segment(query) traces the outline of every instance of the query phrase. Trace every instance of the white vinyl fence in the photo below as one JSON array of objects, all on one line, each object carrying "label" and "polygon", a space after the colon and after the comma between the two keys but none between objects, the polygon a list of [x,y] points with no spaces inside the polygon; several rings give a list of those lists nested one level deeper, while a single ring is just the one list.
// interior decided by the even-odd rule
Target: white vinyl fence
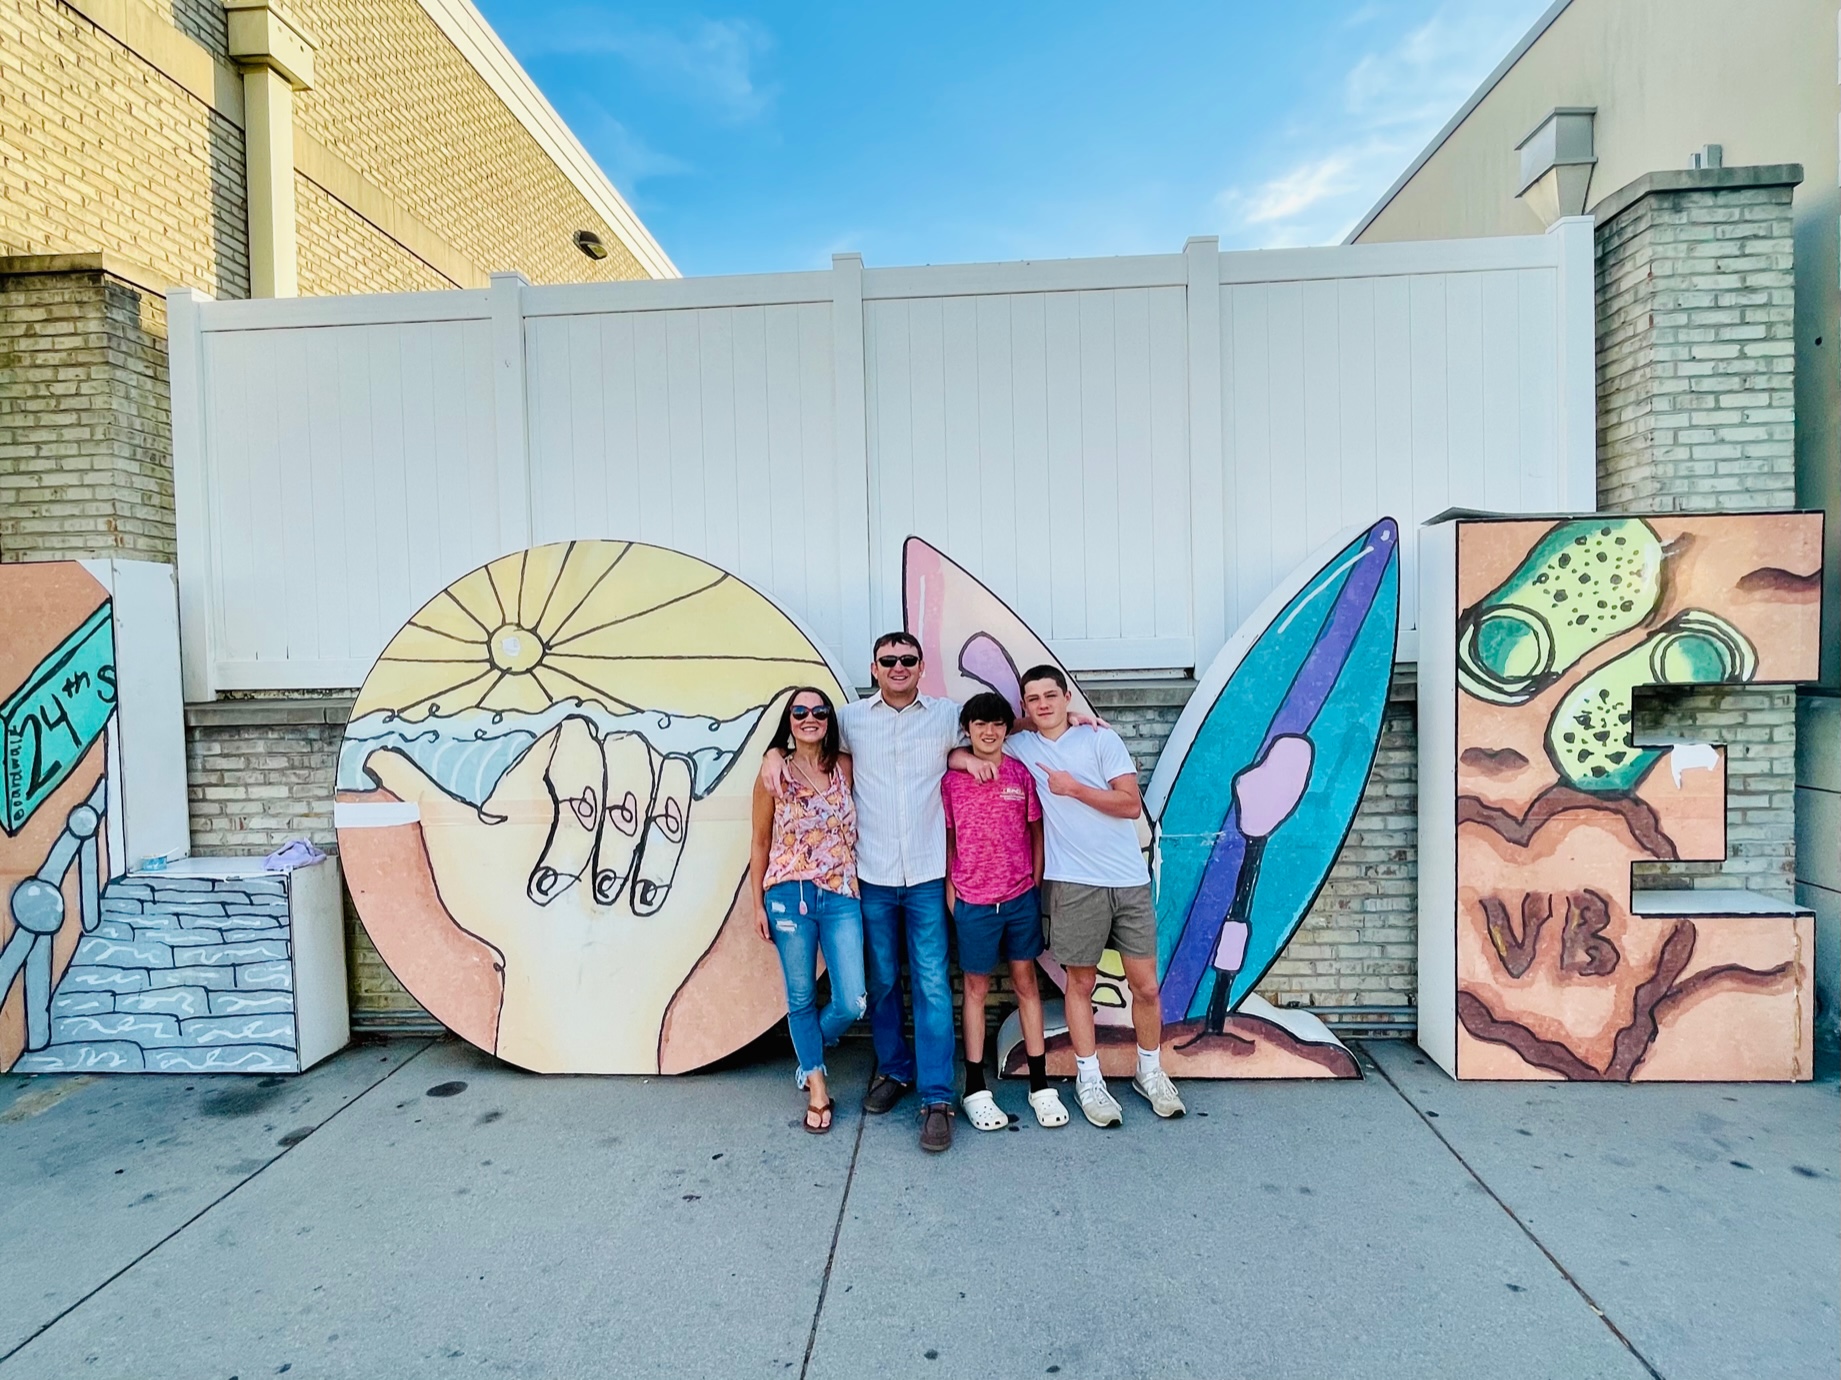
[{"label": "white vinyl fence", "polygon": [[458,574],[512,549],[565,538],[634,538],[710,559],[771,594],[854,667],[876,632],[900,624],[900,543],[922,535],[1007,598],[1076,670],[1179,669],[1201,665],[1297,561],[1341,527],[1391,513],[1402,523],[1409,627],[1416,523],[1450,506],[1534,512],[1594,507],[1592,234],[1581,218],[1534,237],[1221,254],[1209,239],[1167,256],[870,270],[850,254],[824,272],[544,287],[502,274],[484,291],[218,303],[178,289],[169,305],[183,635],[188,699],[227,690],[355,687],[403,620]]}]

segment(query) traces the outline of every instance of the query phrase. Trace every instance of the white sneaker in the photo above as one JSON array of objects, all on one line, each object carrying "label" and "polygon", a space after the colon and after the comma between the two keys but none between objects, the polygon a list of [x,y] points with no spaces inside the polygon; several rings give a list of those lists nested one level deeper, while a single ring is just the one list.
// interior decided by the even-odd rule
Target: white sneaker
[{"label": "white sneaker", "polygon": [[1112,1095],[1102,1079],[1076,1081],[1076,1096],[1084,1115],[1094,1126],[1104,1128],[1120,1125],[1122,1121],[1122,1107]]},{"label": "white sneaker", "polygon": [[1132,1084],[1135,1090],[1149,1101],[1155,1114],[1161,1118],[1172,1118],[1184,1116],[1187,1110],[1172,1081],[1160,1066],[1147,1074],[1141,1072],[1133,1077]]}]

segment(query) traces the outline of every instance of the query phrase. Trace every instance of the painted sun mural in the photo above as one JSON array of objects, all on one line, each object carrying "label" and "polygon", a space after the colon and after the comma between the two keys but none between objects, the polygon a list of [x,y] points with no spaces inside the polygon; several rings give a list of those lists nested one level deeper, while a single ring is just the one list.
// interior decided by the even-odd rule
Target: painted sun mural
[{"label": "painted sun mural", "polygon": [[824,656],[784,612],[738,578],[685,554],[638,542],[586,541],[546,545],[503,557],[456,580],[421,608],[383,650],[358,697],[342,746],[338,785],[339,841],[360,917],[380,954],[409,991],[451,1029],[508,1061],[539,1072],[680,1072],[732,1052],[785,1013],[774,950],[753,940],[741,886],[747,866],[749,792],[780,699],[798,685],[817,684],[840,700],[844,692]]}]

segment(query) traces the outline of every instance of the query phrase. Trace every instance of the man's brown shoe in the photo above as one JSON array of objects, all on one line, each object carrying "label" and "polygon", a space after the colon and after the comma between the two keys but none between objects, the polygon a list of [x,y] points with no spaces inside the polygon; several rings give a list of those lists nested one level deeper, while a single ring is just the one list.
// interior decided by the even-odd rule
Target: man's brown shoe
[{"label": "man's brown shoe", "polygon": [[920,1145],[923,1150],[932,1153],[943,1152],[951,1146],[953,1135],[952,1120],[954,1114],[950,1103],[928,1103],[922,1111]]},{"label": "man's brown shoe", "polygon": [[893,1109],[911,1090],[913,1085],[885,1075],[878,1074],[872,1079],[862,1105],[863,1112],[870,1115],[882,1115]]}]

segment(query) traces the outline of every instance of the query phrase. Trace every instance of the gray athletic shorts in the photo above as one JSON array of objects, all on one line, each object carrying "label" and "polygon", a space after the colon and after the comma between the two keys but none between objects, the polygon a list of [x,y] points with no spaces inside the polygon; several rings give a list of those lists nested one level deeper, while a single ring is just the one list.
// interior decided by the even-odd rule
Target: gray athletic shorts
[{"label": "gray athletic shorts", "polygon": [[1107,947],[1115,948],[1123,957],[1157,957],[1158,951],[1155,916],[1149,884],[1129,887],[1106,887],[1059,881],[1044,881],[1043,887],[1046,940],[1056,959],[1065,966],[1095,967]]}]

